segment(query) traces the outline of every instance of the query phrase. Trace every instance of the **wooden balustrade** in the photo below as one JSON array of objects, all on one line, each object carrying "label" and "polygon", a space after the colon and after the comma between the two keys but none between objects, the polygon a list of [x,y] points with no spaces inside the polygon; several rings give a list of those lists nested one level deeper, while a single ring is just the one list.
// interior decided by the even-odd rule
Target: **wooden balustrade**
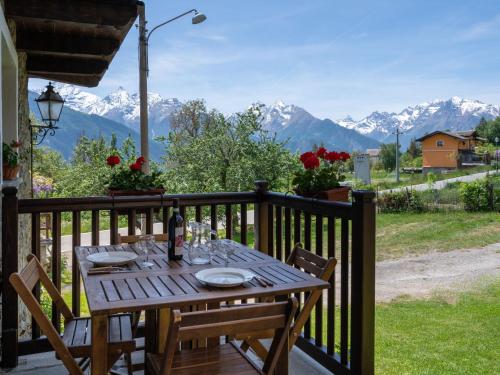
[{"label": "wooden balustrade", "polygon": [[[116,243],[120,227],[129,234],[135,234],[137,222],[143,215],[147,233],[154,233],[154,222],[162,222],[161,231],[166,234],[173,198],[179,198],[181,214],[187,220],[206,221],[223,237],[237,240],[244,244],[254,244],[255,248],[283,261],[287,259],[295,243],[302,242],[306,249],[324,257],[338,257],[340,267],[340,296],[336,292],[335,273],[331,280],[331,287],[317,303],[296,345],[332,372],[340,374],[373,374],[374,329],[375,209],[373,192],[353,192],[353,203],[328,202],[267,191],[267,182],[259,181],[254,192],[194,194],[154,196],[35,199],[23,199],[18,201],[12,191],[4,191],[3,206],[3,305],[16,306],[17,297],[6,283],[8,274],[17,270],[17,261],[11,253],[17,253],[17,234],[17,215],[31,215],[32,229],[32,252],[39,257],[41,252],[40,215],[49,212],[52,218],[52,242],[51,277],[57,287],[61,288],[61,270],[62,220],[70,212],[72,247],[82,245],[82,224],[87,223],[90,229],[90,245],[104,244],[100,229],[110,229],[110,244]],[[2,358],[17,358],[17,310],[15,317],[11,309],[2,309]],[[51,349],[33,323],[32,340],[19,341],[19,356]],[[80,315],[80,276],[76,261],[73,257],[71,270],[72,290],[72,310],[76,317]],[[52,323],[60,328],[60,314],[56,306],[52,306]],[[253,231],[247,220],[247,213],[254,211]],[[2,367],[16,366],[13,360],[2,361]],[[305,296],[295,295],[303,301]],[[40,290],[36,294],[40,299]]]}]

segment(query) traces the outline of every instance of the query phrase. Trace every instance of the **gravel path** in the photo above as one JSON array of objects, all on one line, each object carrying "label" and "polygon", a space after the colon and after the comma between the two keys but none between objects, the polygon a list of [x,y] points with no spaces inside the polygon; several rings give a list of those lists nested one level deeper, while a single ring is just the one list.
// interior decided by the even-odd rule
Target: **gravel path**
[{"label": "gravel path", "polygon": [[[484,178],[488,174],[493,175],[497,174],[495,170],[490,170],[492,171],[478,173],[474,174],[461,176],[437,181],[434,184],[433,188],[439,190],[444,188],[448,183],[459,182],[469,182]],[[395,192],[407,189],[410,189],[418,191],[424,191],[429,189],[429,186],[426,182],[421,184],[407,186],[379,191],[379,194],[382,194],[390,192]]]},{"label": "gravel path", "polygon": [[401,295],[406,295],[419,298],[431,296],[435,290],[457,290],[484,276],[500,276],[500,242],[482,248],[458,250],[446,252],[435,252],[415,257],[406,257],[395,260],[378,262],[376,266],[376,301],[381,302],[389,301]]}]

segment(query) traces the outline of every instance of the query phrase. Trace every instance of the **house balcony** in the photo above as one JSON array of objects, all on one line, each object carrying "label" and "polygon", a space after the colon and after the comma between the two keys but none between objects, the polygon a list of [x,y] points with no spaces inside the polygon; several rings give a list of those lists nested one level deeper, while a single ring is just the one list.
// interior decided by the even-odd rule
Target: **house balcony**
[{"label": "house balcony", "polygon": [[[34,199],[18,199],[16,186],[3,188],[2,237],[2,368],[15,368],[14,373],[30,374],[43,369],[48,374],[66,373],[60,363],[54,360],[51,346],[35,323],[30,324],[29,337],[19,338],[18,297],[8,281],[8,275],[17,271],[23,252],[19,245],[20,221],[26,216],[31,224],[31,252],[39,258],[45,258],[53,282],[67,299],[75,316],[85,315],[86,308],[76,259],[64,259],[64,254],[71,255],[75,246],[116,244],[120,233],[135,234],[137,223],[141,222],[147,233],[166,233],[174,197],[180,199],[180,212],[187,222],[192,220],[209,222],[220,235],[254,248],[282,261],[288,257],[295,243],[302,241],[304,248],[324,257],[338,258],[339,266],[330,281],[330,287],[318,301],[291,354],[290,373],[325,374],[374,374],[375,210],[374,193],[354,190],[352,203],[333,202],[306,198],[268,191],[266,182],[258,182],[254,192],[142,196]],[[60,322],[61,316],[57,306],[50,309],[52,322]],[[39,301],[43,296],[39,289],[34,291]],[[144,329],[139,325],[138,336],[144,335]],[[304,302],[304,295],[296,294]]]}]

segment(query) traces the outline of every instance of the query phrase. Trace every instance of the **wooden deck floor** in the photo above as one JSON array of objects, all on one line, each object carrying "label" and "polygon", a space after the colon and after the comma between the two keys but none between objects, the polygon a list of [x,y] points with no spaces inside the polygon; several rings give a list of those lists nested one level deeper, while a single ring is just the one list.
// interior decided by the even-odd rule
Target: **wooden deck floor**
[{"label": "wooden deck floor", "polygon": [[[19,365],[16,369],[8,370],[0,370],[0,374],[31,375],[39,374],[48,375],[68,375],[67,371],[55,357],[54,352],[45,353],[21,357]],[[322,367],[304,353],[299,348],[294,348],[290,356],[290,375],[322,375],[331,374],[329,371]],[[138,361],[142,358],[143,352],[136,352],[134,355]],[[139,375],[144,373],[142,371],[133,373]],[[125,367],[121,373],[126,374]]]}]

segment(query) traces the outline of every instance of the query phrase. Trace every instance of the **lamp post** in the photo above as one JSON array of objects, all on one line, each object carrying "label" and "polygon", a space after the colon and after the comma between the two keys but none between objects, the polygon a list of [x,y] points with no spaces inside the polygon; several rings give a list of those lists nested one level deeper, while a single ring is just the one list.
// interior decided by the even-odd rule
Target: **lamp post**
[{"label": "lamp post", "polygon": [[[32,135],[32,143],[35,145],[40,145],[48,134],[52,136],[55,134],[55,130],[58,129],[55,125],[59,120],[64,104],[64,100],[62,98],[54,89],[50,81],[45,91],[41,93],[39,97],[35,100],[41,116],[41,120],[46,125],[39,125],[31,124],[30,128]],[[34,129],[36,130],[36,134],[32,134]]]},{"label": "lamp post", "polygon": [[35,145],[40,145],[48,134],[51,136],[55,136],[55,130],[59,128],[55,125],[59,120],[65,102],[63,99],[55,90],[50,81],[46,88],[35,101],[39,110],[42,121],[45,125],[29,124],[31,137],[30,144],[30,151],[31,163],[30,167],[31,181],[31,193],[33,198],[33,171],[34,155],[33,153]]},{"label": "lamp post", "polygon": [[496,172],[498,175],[499,159],[499,153],[498,144],[500,139],[498,138],[500,137],[495,137],[496,152],[495,153],[496,168]]},{"label": "lamp post", "polygon": [[139,33],[139,82],[140,104],[140,121],[141,143],[141,154],[144,158],[143,171],[148,174],[150,170],[149,145],[148,114],[147,81],[149,69],[148,64],[148,50],[149,40],[153,32],[169,23],[189,14],[194,13],[192,20],[192,24],[199,24],[206,20],[206,16],[195,9],[192,9],[162,23],[156,26],[149,32],[146,28],[145,5],[140,5],[138,9],[139,21],[138,25]]}]

